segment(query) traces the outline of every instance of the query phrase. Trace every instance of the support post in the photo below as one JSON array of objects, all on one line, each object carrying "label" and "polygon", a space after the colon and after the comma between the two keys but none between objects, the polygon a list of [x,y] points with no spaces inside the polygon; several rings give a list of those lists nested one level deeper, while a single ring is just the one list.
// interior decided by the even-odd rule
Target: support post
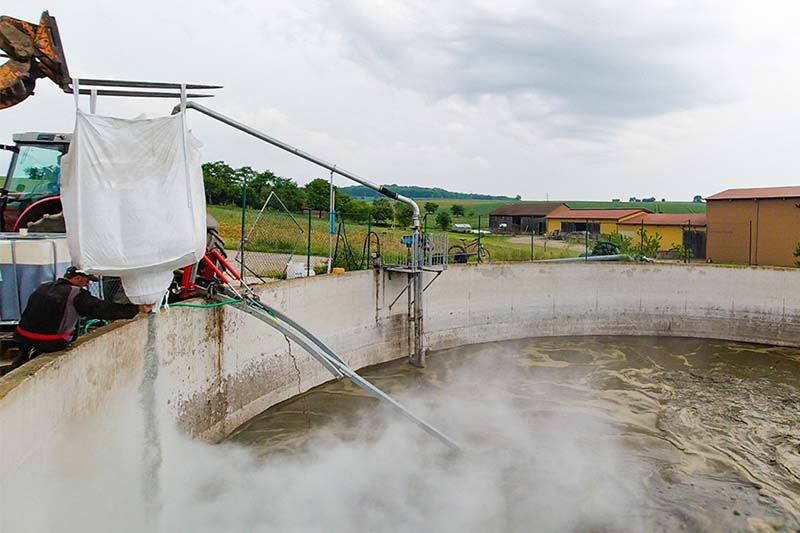
[{"label": "support post", "polygon": [[371,223],[372,221],[371,206],[368,215],[368,228],[366,250],[366,268],[370,269],[372,265],[371,250]]},{"label": "support post", "polygon": [[688,247],[685,251],[685,262],[688,264],[690,261],[690,251],[693,251],[693,237],[692,230],[691,221],[689,218],[688,223],[688,238],[689,236],[688,243]]},{"label": "support post", "polygon": [[412,273],[408,274],[413,277],[413,295],[409,292],[409,298],[413,298],[413,318],[413,349],[410,361],[412,365],[423,368],[426,364],[426,358],[424,342],[423,313],[423,293],[424,289],[423,270],[423,260],[422,235],[417,228],[413,237],[412,260]]},{"label": "support post", "polygon": [[589,220],[587,219],[585,223],[585,252],[584,256],[586,261],[588,262],[588,232]]},{"label": "support post", "polygon": [[334,172],[332,169],[330,173],[329,212],[329,241],[328,260],[327,273],[331,274],[332,268],[333,240],[333,236],[336,230],[335,194],[334,181]]},{"label": "support post", "polygon": [[530,261],[534,261],[534,236],[535,234],[533,225],[531,225],[531,232],[530,253]]},{"label": "support post", "polygon": [[482,216],[478,215],[478,235],[477,239],[478,243],[477,252],[477,261],[478,263],[482,262],[481,255],[481,217]]},{"label": "support post", "polygon": [[243,175],[242,180],[242,199],[241,222],[240,249],[240,275],[242,279],[244,279],[245,259],[245,234],[246,212],[247,190],[247,180]]},{"label": "support post", "polygon": [[640,228],[640,260],[644,257],[643,252],[644,230],[644,222],[642,217]]}]

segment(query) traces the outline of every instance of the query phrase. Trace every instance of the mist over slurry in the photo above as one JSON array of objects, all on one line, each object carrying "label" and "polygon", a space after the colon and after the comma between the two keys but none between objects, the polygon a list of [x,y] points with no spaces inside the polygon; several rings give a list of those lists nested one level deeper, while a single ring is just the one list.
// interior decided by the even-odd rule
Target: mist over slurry
[{"label": "mist over slurry", "polygon": [[[800,358],[793,360],[778,350],[757,354],[745,344],[741,356],[731,361],[729,349],[702,341],[627,340],[617,339],[531,339],[456,349],[431,356],[429,368],[420,370],[400,362],[364,372],[368,378],[464,445],[466,452],[457,455],[344,381],[323,386],[299,401],[284,404],[251,421],[227,442],[213,447],[181,436],[161,419],[160,516],[148,519],[142,491],[144,420],[136,391],[109,406],[94,420],[70,427],[64,437],[53,441],[42,475],[14,480],[20,492],[2,507],[15,510],[20,519],[11,531],[153,531],[197,531],[588,531],[744,530],[757,527],[798,527],[797,516],[786,510],[784,496],[792,495],[791,477],[770,468],[762,438],[779,448],[779,466],[790,471],[800,465],[791,455],[793,439],[790,408],[783,413],[774,431],[764,410],[798,400]],[[757,491],[754,483],[763,476],[772,484]]]}]

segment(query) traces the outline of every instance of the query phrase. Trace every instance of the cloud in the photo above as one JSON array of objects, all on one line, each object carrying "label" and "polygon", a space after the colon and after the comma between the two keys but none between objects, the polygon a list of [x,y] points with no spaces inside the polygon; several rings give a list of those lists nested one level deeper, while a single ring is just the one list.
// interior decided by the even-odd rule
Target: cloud
[{"label": "cloud", "polygon": [[[720,30],[696,3],[662,7],[616,2],[586,4],[582,2],[541,2],[512,9],[479,3],[446,2],[433,7],[424,2],[412,2],[380,12],[369,3],[356,2],[334,7],[329,12],[349,56],[381,80],[423,93],[434,100],[456,97],[472,102],[491,94],[512,110],[513,119],[525,122],[544,122],[567,136],[594,135],[590,130],[598,125],[651,117],[720,101],[722,95],[697,56],[713,53],[715,43],[724,38]],[[576,129],[575,122],[589,123]]]}]

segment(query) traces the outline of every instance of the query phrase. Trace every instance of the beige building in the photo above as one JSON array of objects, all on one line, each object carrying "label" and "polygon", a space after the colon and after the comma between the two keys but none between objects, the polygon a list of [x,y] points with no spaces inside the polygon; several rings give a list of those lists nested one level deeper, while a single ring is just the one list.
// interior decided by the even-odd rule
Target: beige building
[{"label": "beige building", "polygon": [[800,239],[800,186],[762,188],[730,189],[706,198],[708,231],[707,258],[715,263],[728,263],[795,267],[794,251]]}]

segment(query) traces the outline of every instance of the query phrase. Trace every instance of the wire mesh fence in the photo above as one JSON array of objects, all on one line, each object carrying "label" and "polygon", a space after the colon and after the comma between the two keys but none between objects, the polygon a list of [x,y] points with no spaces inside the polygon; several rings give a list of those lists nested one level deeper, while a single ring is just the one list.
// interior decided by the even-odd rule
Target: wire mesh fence
[{"label": "wire mesh fence", "polygon": [[242,273],[262,278],[284,278],[288,267],[294,262],[296,254],[303,251],[304,231],[297,218],[287,208],[278,196],[273,191],[268,197],[241,241],[235,259],[243,269]]}]

